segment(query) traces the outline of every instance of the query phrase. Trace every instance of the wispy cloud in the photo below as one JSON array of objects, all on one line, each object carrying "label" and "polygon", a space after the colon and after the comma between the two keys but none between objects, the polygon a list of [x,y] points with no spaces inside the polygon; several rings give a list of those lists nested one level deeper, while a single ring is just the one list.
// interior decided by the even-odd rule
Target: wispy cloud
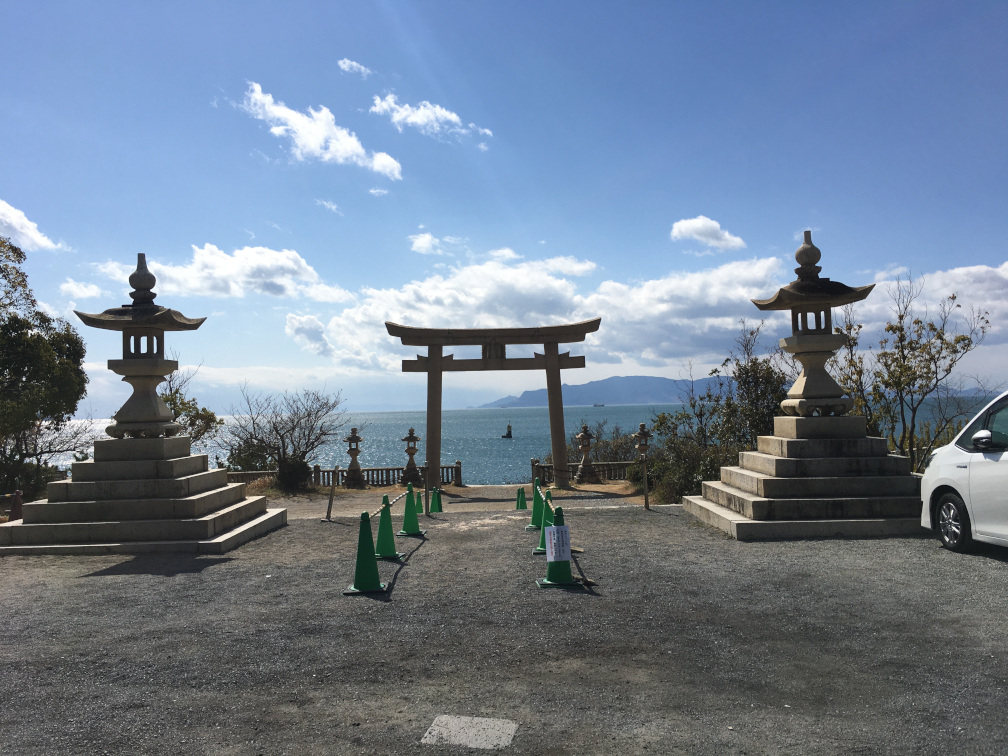
[{"label": "wispy cloud", "polygon": [[291,155],[298,161],[315,160],[329,163],[357,165],[395,180],[401,179],[401,165],[386,152],[367,152],[355,134],[342,126],[338,126],[332,113],[324,105],[318,109],[310,108],[304,113],[288,108],[283,102],[275,100],[272,95],[264,92],[258,83],[250,82],[242,106],[247,113],[269,125],[271,134],[279,138],[287,137],[291,142]]},{"label": "wispy cloud", "polygon": [[329,358],[335,356],[335,349],[326,336],[325,327],[322,322],[312,315],[302,316],[289,313],[286,317],[285,333],[295,341],[301,347],[321,357]]},{"label": "wispy cloud", "polygon": [[330,211],[342,217],[344,214],[337,204],[328,200],[316,199],[316,205],[321,206]]},{"label": "wispy cloud", "polygon": [[60,285],[60,292],[67,297],[74,299],[82,299],[102,297],[108,295],[98,285],[80,282],[68,278],[65,282]]},{"label": "wispy cloud", "polygon": [[735,236],[722,228],[718,222],[705,216],[701,215],[694,218],[676,221],[673,225],[671,232],[671,240],[678,240],[691,239],[702,243],[711,248],[715,248],[722,251],[746,248],[745,242],[739,237]]},{"label": "wispy cloud", "polygon": [[24,212],[12,206],[6,202],[0,199],[0,236],[4,236],[10,239],[12,243],[26,251],[49,250],[63,249],[62,245],[54,242],[38,230],[37,224],[29,220]]},{"label": "wispy cloud", "polygon": [[375,187],[370,189],[369,193],[377,197],[384,196],[388,194],[388,190],[387,189]]},{"label": "wispy cloud", "polygon": [[[486,137],[492,137],[492,132],[473,123],[465,125],[456,113],[441,106],[425,100],[414,106],[406,103],[399,104],[397,97],[393,92],[382,98],[375,94],[370,112],[375,114],[387,116],[400,133],[407,127],[413,128],[427,136],[439,138],[453,137],[457,138],[469,135],[474,133]],[[487,149],[484,141],[480,148]]]},{"label": "wispy cloud", "polygon": [[[225,298],[241,298],[247,295],[266,295],[281,298],[306,298],[322,302],[346,302],[353,299],[353,295],[339,287],[326,284],[312,267],[294,250],[274,250],[264,247],[245,247],[228,254],[212,244],[207,244],[202,247],[193,246],[193,258],[185,265],[171,265],[148,259],[148,267],[157,279],[156,289],[159,293],[180,296],[186,295]],[[133,267],[111,261],[99,265],[98,270],[119,283],[126,281]]]},{"label": "wispy cloud", "polygon": [[427,255],[442,255],[446,252],[441,248],[439,239],[428,232],[408,236],[411,242],[411,250],[420,254]]},{"label": "wispy cloud", "polygon": [[351,73],[358,74],[364,79],[365,79],[374,72],[365,66],[355,61],[353,61],[347,58],[344,58],[338,61],[338,65],[341,71],[345,73]]}]

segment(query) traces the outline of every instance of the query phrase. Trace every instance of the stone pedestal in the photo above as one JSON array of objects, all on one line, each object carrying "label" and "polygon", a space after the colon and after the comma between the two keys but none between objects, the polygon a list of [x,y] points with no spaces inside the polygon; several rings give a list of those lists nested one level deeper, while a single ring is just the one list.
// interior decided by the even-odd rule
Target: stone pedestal
[{"label": "stone pedestal", "polygon": [[687,512],[741,540],[773,540],[794,538],[865,537],[920,533],[920,478],[911,474],[908,458],[888,454],[885,439],[865,436],[865,418],[853,416],[801,417],[781,416],[774,418],[774,436],[760,436],[756,451],[741,452],[738,466],[721,468],[720,480],[704,482],[701,496],[684,497],[683,505]]},{"label": "stone pedestal", "polygon": [[207,455],[190,455],[190,438],[180,435],[172,438],[132,438],[97,441],[94,450],[94,460],[72,464],[72,479],[48,484],[48,500],[24,504],[24,519],[0,525],[0,554],[61,554],[132,553],[175,551],[221,554],[287,523],[286,510],[268,508],[265,496],[246,497],[245,484],[228,484],[225,469],[209,470]]}]

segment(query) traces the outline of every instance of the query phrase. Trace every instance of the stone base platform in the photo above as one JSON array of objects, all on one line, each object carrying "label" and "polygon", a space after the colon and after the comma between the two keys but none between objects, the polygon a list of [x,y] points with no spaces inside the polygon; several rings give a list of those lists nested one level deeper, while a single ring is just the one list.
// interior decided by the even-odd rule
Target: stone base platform
[{"label": "stone base platform", "polygon": [[765,540],[846,537],[858,538],[921,534],[919,478],[911,474],[908,459],[888,454],[885,439],[866,437],[864,417],[775,417],[774,436],[759,437],[756,451],[740,453],[739,465],[722,467],[719,481],[704,481],[701,496],[684,497],[683,508],[706,524],[719,528],[738,540]]},{"label": "stone base platform", "polygon": [[209,470],[207,455],[191,455],[189,437],[166,438],[106,440],[95,443],[94,461],[73,463],[71,480],[51,483],[48,487],[49,500],[24,504],[23,519],[0,525],[0,555],[138,553],[173,551],[222,554],[287,523],[286,509],[268,508],[265,496],[246,497],[245,484],[228,484],[225,470]]}]

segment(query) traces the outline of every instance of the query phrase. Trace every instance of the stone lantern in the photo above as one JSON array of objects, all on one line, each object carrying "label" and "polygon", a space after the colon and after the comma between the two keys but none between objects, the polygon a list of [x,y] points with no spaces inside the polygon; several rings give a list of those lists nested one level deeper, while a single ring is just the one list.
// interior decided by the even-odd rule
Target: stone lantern
[{"label": "stone lantern", "polygon": [[638,432],[630,435],[636,440],[635,447],[639,453],[643,468],[644,506],[646,510],[649,510],[649,504],[648,493],[649,487],[647,469],[647,452],[649,445],[651,434],[647,429],[645,423],[640,423]]},{"label": "stone lantern", "polygon": [[407,445],[405,451],[408,456],[408,461],[403,474],[402,481],[405,485],[411,483],[418,486],[422,481],[422,477],[415,462],[414,457],[418,450],[417,444],[420,439],[415,433],[415,429],[411,427],[407,436],[402,439]]},{"label": "stone lantern", "polygon": [[582,425],[582,429],[580,433],[576,435],[582,455],[575,478],[576,483],[594,483],[599,482],[599,478],[590,459],[590,454],[591,442],[595,438],[589,429],[587,425]]},{"label": "stone lantern", "polygon": [[169,437],[179,434],[182,428],[174,419],[170,410],[157,393],[157,386],[179,367],[177,361],[164,359],[164,331],[188,331],[198,329],[206,318],[187,318],[177,311],[152,303],[156,295],[152,290],[157,281],[147,268],[145,254],[139,253],[136,271],[128,279],[133,290],[130,294],[133,303],[98,314],[75,313],[87,326],[123,332],[123,358],[108,360],[108,368],[132,386],[133,392],[127,401],[113,416],[113,423],[106,428],[107,435],[119,439]]},{"label": "stone lantern", "polygon": [[343,441],[349,444],[347,453],[351,457],[351,461],[348,467],[345,479],[344,486],[350,488],[364,488],[365,484],[360,464],[357,458],[360,452],[359,444],[363,439],[358,434],[358,429],[352,426],[350,435],[344,438]]},{"label": "stone lantern", "polygon": [[803,243],[795,253],[797,280],[780,289],[768,300],[751,300],[761,310],[790,310],[792,318],[792,336],[780,340],[780,348],[795,356],[803,370],[780,406],[784,414],[801,417],[845,415],[853,403],[825,368],[827,361],[848,342],[845,335],[832,333],[832,308],[860,301],[866,298],[875,284],[851,288],[842,283],[819,277],[821,251],[811,242],[811,231],[805,230]]}]

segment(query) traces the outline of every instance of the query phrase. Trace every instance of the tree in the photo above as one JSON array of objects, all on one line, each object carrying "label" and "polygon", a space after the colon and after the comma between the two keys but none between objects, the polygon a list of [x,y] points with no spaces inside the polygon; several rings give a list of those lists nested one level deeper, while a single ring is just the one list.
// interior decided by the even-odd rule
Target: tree
[{"label": "tree", "polygon": [[982,342],[990,326],[987,312],[974,309],[963,311],[954,292],[941,300],[933,319],[919,301],[923,283],[900,276],[889,289],[892,317],[885,326],[876,348],[860,349],[863,326],[856,323],[852,306],[843,307],[841,321],[834,330],[847,336],[849,344],[837,355],[838,381],[854,401],[853,414],[864,414],[868,421],[869,433],[887,438],[891,448],[908,457],[914,470],[919,470],[932,449],[944,441],[956,424],[968,419],[978,406],[986,402],[987,391],[966,391],[965,380],[954,372],[962,359]]},{"label": "tree", "polygon": [[232,420],[227,426],[230,465],[238,460],[266,460],[276,465],[278,486],[283,490],[294,491],[307,485],[310,477],[309,457],[321,447],[337,441],[346,422],[340,393],[330,394],[318,390],[304,389],[296,393],[271,394],[251,393],[246,385],[241,388],[242,407],[231,409]]},{"label": "tree", "polygon": [[[215,413],[204,407],[200,407],[196,399],[189,395],[189,385],[201,366],[173,371],[166,379],[158,393],[173,414],[173,419],[184,427],[183,433],[189,436],[194,444],[212,440],[224,426],[224,421],[217,417]],[[173,353],[172,358],[177,360],[178,355]]]},{"label": "tree", "polygon": [[86,347],[76,330],[63,319],[50,317],[39,308],[22,267],[26,259],[24,252],[8,239],[0,237],[0,384],[0,490],[21,488],[29,499],[39,492],[56,471],[50,464],[56,455],[86,449],[97,434],[70,419],[86,392],[87,376],[83,368]]}]

